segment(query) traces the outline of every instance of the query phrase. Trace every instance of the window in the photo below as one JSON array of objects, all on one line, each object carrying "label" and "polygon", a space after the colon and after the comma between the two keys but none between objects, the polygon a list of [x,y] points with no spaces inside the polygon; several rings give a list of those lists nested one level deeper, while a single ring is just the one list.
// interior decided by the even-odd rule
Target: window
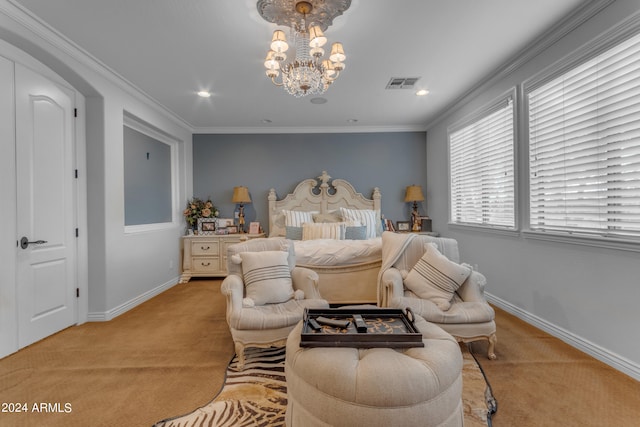
[{"label": "window", "polygon": [[622,237],[640,237],[640,35],[637,35],[559,75],[553,75],[526,89],[529,117],[530,229],[540,231],[556,231],[599,236]]},{"label": "window", "polygon": [[451,223],[506,228],[515,228],[514,151],[514,120],[513,93],[484,109],[460,125],[449,130],[450,194],[450,219]]}]

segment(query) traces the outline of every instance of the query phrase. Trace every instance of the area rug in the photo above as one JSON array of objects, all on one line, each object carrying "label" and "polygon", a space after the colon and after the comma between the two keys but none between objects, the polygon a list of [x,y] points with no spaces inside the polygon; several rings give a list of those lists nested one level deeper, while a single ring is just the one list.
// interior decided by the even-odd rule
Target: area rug
[{"label": "area rug", "polygon": [[[284,426],[287,400],[286,380],[284,370],[285,348],[257,349],[250,348],[245,351],[246,359],[244,371],[237,371],[237,359],[234,355],[227,369],[225,383],[222,389],[210,403],[187,414],[157,422],[153,427],[177,427],[198,426],[219,427],[234,426],[232,427]],[[464,360],[463,369],[463,400],[465,427],[491,427],[491,415],[496,409],[496,403],[489,385],[477,361],[465,345],[461,345]]]}]

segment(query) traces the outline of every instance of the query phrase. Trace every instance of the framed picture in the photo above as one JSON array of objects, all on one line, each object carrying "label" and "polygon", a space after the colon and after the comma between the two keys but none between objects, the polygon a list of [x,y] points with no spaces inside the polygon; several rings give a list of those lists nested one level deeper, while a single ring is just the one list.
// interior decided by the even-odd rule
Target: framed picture
[{"label": "framed picture", "polygon": [[230,218],[217,218],[217,228],[223,228],[236,225],[235,224],[234,219]]},{"label": "framed picture", "polygon": [[403,232],[407,232],[411,230],[411,222],[409,221],[397,221],[396,223],[396,227],[397,231]]},{"label": "framed picture", "polygon": [[424,232],[432,232],[432,220],[428,217],[421,217],[421,231]]},{"label": "framed picture", "polygon": [[396,230],[394,225],[393,224],[392,220],[388,219],[385,219],[385,226],[387,231],[390,231],[395,232]]},{"label": "framed picture", "polygon": [[249,233],[252,234],[258,234],[260,231],[260,223],[258,222],[250,222],[249,229]]},{"label": "framed picture", "polygon": [[215,233],[216,227],[216,218],[197,218],[198,235],[211,235]]},{"label": "framed picture", "polygon": [[227,226],[226,229],[228,234],[234,234],[238,233],[238,226],[233,225],[231,226]]}]

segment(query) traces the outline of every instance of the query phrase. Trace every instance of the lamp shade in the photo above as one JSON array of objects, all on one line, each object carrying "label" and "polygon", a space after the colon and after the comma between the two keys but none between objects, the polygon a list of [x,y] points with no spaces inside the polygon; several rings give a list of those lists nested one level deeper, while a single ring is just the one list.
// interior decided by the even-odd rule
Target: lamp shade
[{"label": "lamp shade", "polygon": [[273,50],[269,50],[265,59],[264,66],[269,70],[277,70],[281,67],[280,66],[279,62],[275,59],[276,54]]},{"label": "lamp shade", "polygon": [[327,40],[319,26],[312,26],[309,30],[309,41],[310,39],[309,46],[312,47],[321,47],[326,44]]},{"label": "lamp shade", "polygon": [[405,202],[414,202],[423,201],[425,200],[424,196],[422,192],[421,186],[413,185],[406,187]]},{"label": "lamp shade", "polygon": [[346,58],[342,44],[338,42],[336,42],[332,44],[332,45],[330,56],[331,61],[336,62],[343,62]]},{"label": "lamp shade", "polygon": [[251,203],[251,200],[249,195],[248,188],[243,186],[238,186],[234,188],[232,200],[233,203]]},{"label": "lamp shade", "polygon": [[286,37],[284,31],[280,30],[275,30],[272,37],[272,42],[270,46],[273,51],[278,52],[283,52],[287,51],[289,47],[286,41]]}]

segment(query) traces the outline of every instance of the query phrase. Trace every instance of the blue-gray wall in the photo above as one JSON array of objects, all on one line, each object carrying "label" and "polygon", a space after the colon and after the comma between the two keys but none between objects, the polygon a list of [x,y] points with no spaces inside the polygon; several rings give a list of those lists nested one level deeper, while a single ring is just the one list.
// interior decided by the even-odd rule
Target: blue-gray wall
[{"label": "blue-gray wall", "polygon": [[[219,208],[223,217],[233,217],[235,205],[231,203],[233,186],[248,186],[253,203],[245,207],[246,222],[258,220],[267,231],[268,225],[268,193],[270,188],[275,188],[279,199],[291,192],[301,180],[318,177],[324,169],[333,177],[347,180],[366,197],[371,197],[374,187],[378,187],[382,195],[382,214],[393,221],[410,219],[409,206],[403,202],[405,187],[413,184],[422,185],[424,192],[428,192],[426,177],[426,132],[392,132],[386,133],[264,134],[197,134],[193,136],[193,177],[194,197],[211,198],[215,206]],[[426,206],[420,205],[420,213],[425,213]]]}]

